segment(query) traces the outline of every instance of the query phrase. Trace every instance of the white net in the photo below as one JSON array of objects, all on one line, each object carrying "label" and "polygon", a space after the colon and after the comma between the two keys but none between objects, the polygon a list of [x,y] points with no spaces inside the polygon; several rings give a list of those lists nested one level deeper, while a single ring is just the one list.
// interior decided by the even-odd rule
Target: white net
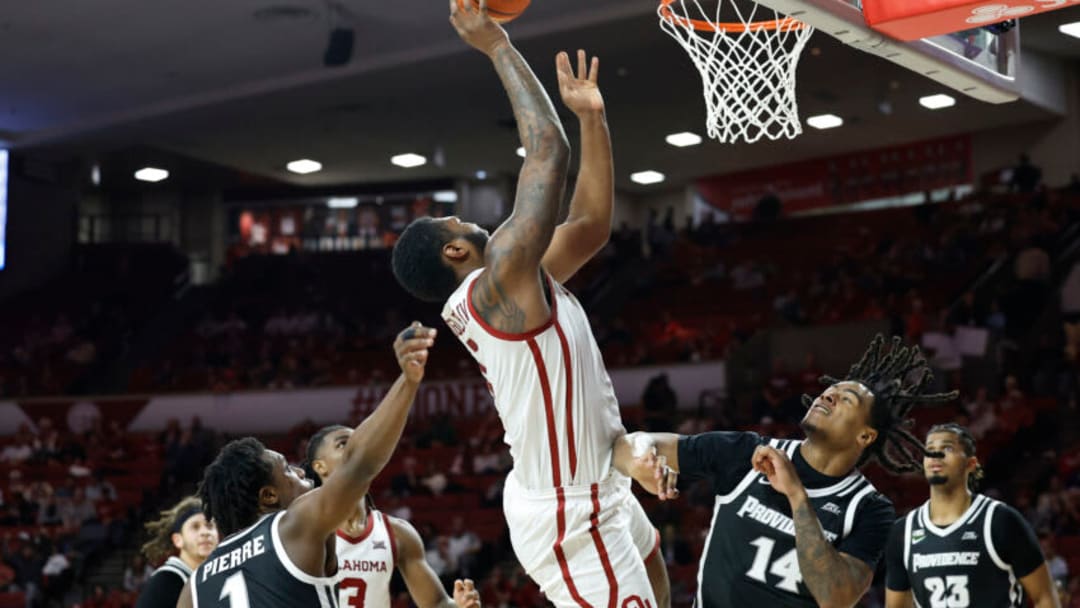
[{"label": "white net", "polygon": [[[706,0],[710,6],[715,2],[715,10],[707,10],[696,0],[664,0],[659,9],[661,27],[687,51],[701,75],[707,109],[708,136],[723,143],[742,141],[753,143],[764,137],[771,139],[793,138],[802,133],[795,91],[796,83],[795,74],[802,50],[813,32],[812,28],[749,0]],[[733,13],[741,27],[722,26],[721,16]]]}]

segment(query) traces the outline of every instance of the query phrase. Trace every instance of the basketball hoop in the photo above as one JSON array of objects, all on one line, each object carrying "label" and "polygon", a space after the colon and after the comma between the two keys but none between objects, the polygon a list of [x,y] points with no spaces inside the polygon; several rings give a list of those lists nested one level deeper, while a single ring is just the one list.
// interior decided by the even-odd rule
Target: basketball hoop
[{"label": "basketball hoop", "polygon": [[[764,137],[775,140],[785,137],[791,139],[802,133],[795,92],[795,73],[802,50],[813,32],[813,27],[748,0],[727,0],[730,12],[734,12],[737,21],[722,21],[720,17],[725,0],[716,0],[716,9],[712,13],[702,7],[699,0],[660,0],[658,11],[661,28],[678,41],[690,56],[702,79],[707,110],[708,136],[723,143],[742,141],[753,143]],[[773,19],[755,20],[759,10],[771,14]]]}]

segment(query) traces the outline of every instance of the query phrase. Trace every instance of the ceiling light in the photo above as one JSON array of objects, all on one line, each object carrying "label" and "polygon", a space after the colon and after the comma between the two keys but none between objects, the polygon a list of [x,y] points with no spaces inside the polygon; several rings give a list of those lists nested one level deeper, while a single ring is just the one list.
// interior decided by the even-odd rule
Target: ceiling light
[{"label": "ceiling light", "polygon": [[160,168],[146,167],[137,171],[134,175],[137,180],[153,183],[163,181],[169,177],[169,172]]},{"label": "ceiling light", "polygon": [[94,186],[99,186],[101,182],[101,170],[99,165],[96,164],[91,167],[91,181]]},{"label": "ceiling light", "polygon": [[920,98],[919,103],[923,106],[929,109],[934,110],[950,107],[955,105],[956,101],[954,97],[944,94],[936,94]]},{"label": "ceiling light", "polygon": [[359,200],[355,197],[337,197],[328,199],[327,203],[328,207],[339,209],[354,208],[358,206]]},{"label": "ceiling light", "polygon": [[1058,29],[1063,34],[1077,38],[1080,38],[1080,22],[1073,22],[1060,25]]},{"label": "ceiling light", "polygon": [[664,174],[651,170],[650,170],[633,173],[629,178],[636,183],[646,185],[654,184],[663,182],[665,178]]},{"label": "ceiling light", "polygon": [[458,200],[458,195],[456,191],[452,190],[448,190],[446,191],[438,191],[433,194],[433,199],[435,202],[446,203],[456,203]]},{"label": "ceiling light", "polygon": [[291,172],[299,174],[308,174],[320,171],[322,168],[322,164],[316,161],[308,159],[302,159],[290,162],[285,166]]},{"label": "ceiling light", "polygon": [[833,114],[823,114],[821,115],[813,116],[806,119],[806,123],[812,127],[821,130],[835,128],[843,125],[844,123],[842,118]]},{"label": "ceiling light", "polygon": [[525,148],[522,146],[517,148],[516,153],[518,157],[525,158],[526,156],[526,152]]},{"label": "ceiling light", "polygon": [[412,168],[424,165],[427,163],[427,159],[423,156],[413,153],[406,153],[393,156],[391,159],[391,163],[397,166],[405,168]]},{"label": "ceiling light", "polygon": [[691,132],[681,132],[666,136],[666,142],[671,145],[677,147],[687,147],[697,145],[702,142],[702,138],[698,135]]},{"label": "ceiling light", "polygon": [[479,170],[475,172],[475,177],[480,180],[485,180],[488,176],[487,172],[483,170]]}]

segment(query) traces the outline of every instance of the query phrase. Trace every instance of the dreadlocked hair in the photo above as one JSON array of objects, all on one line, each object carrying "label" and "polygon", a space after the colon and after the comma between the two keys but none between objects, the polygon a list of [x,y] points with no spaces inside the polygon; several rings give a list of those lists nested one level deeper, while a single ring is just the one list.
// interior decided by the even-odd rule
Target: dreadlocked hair
[{"label": "dreadlocked hair", "polygon": [[175,553],[176,549],[172,541],[172,536],[178,524],[183,524],[177,521],[178,518],[192,511],[201,509],[200,499],[196,496],[190,496],[185,498],[168,510],[161,511],[159,519],[146,523],[145,528],[146,532],[150,538],[140,549],[149,562],[156,564],[162,562]]},{"label": "dreadlocked hair", "polygon": [[233,441],[224,446],[216,458],[206,469],[198,491],[206,518],[215,522],[222,539],[255,522],[260,509],[259,494],[261,488],[272,484],[272,465],[263,458],[266,447],[253,436]]},{"label": "dreadlocked hair", "polygon": [[[956,436],[963,447],[964,453],[966,457],[976,457],[976,443],[975,439],[968,429],[956,423],[945,423],[932,426],[927,433],[928,436],[937,433],[950,433]],[[977,463],[975,470],[967,477],[967,487],[973,493],[977,491],[980,485],[981,481],[985,476],[985,471],[981,464]]]},{"label": "dreadlocked hair", "polygon": [[[888,350],[883,335],[877,334],[858,363],[853,365],[843,380],[824,375],[819,381],[828,387],[843,381],[858,382],[867,387],[874,396],[869,425],[878,432],[878,436],[872,444],[864,450],[857,463],[859,468],[873,459],[892,474],[922,471],[921,461],[927,449],[908,429],[913,422],[907,416],[916,404],[939,404],[954,400],[959,392],[928,394],[923,392],[933,380],[933,375],[919,348],[902,346],[901,337],[894,337]],[[802,402],[809,409],[814,399],[808,395],[803,395]]]},{"label": "dreadlocked hair", "polygon": [[322,484],[322,480],[318,473],[313,469],[313,463],[317,458],[318,453],[329,434],[339,430],[348,430],[349,427],[342,425],[329,425],[318,430],[308,441],[303,469],[306,477],[313,481],[313,487],[320,487]]}]

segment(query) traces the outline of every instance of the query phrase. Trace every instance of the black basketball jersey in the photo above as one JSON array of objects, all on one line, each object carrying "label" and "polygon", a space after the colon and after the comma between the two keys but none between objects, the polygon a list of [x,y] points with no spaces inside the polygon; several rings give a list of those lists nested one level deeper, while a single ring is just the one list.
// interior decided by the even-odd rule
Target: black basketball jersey
[{"label": "black basketball jersey", "polygon": [[931,522],[929,501],[896,522],[889,542],[887,564],[887,587],[895,591],[912,591],[915,606],[923,608],[1008,608],[1025,606],[1024,591],[1018,580],[1035,570],[1044,560],[1033,533],[1017,512],[1004,504],[982,495],[975,495],[969,508],[956,522],[942,529]]},{"label": "black basketball jersey", "polygon": [[[718,433],[689,438],[692,442],[713,435],[735,436],[742,446],[730,454],[716,453],[715,457],[732,459],[742,477],[733,486],[723,480],[732,478],[729,470],[714,478],[717,493],[711,526],[699,566],[696,607],[701,608],[741,608],[749,606],[810,607],[818,605],[804,583],[798,562],[794,524],[788,498],[772,488],[766,477],[750,468],[750,457],[757,444],[765,443],[785,452],[794,462],[828,541],[839,550],[864,560],[873,569],[880,556],[895,514],[889,501],[877,493],[873,485],[857,470],[842,478],[827,478],[829,485],[812,485],[807,481],[809,465],[795,452],[802,441],[765,439],[751,433]],[[680,469],[687,470],[689,453],[680,446]]]},{"label": "black basketball jersey", "polygon": [[224,540],[193,574],[192,596],[194,608],[337,608],[333,577],[314,577],[303,572],[290,561],[281,542],[278,527],[284,510],[274,514],[268,514],[251,527]]}]

